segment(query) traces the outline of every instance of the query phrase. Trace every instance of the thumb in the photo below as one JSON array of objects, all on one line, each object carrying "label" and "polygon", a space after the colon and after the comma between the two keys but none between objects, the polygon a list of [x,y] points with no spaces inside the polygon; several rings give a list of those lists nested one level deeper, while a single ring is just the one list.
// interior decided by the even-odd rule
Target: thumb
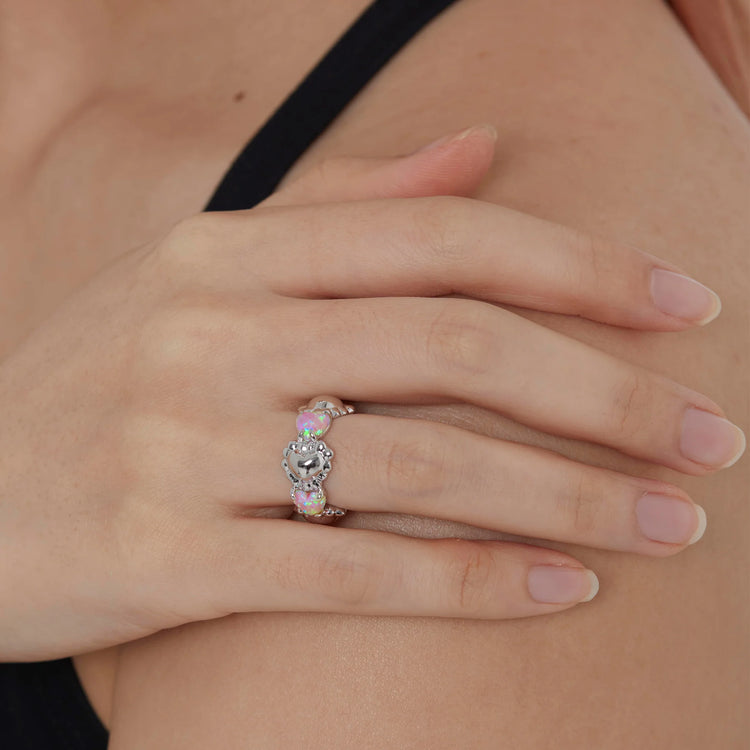
[{"label": "thumb", "polygon": [[483,124],[441,138],[406,156],[382,158],[350,157],[334,157],[323,160],[262,202],[260,206],[272,206],[398,197],[414,197],[440,195],[468,196],[474,192],[489,169],[493,157],[497,132],[491,125]]}]

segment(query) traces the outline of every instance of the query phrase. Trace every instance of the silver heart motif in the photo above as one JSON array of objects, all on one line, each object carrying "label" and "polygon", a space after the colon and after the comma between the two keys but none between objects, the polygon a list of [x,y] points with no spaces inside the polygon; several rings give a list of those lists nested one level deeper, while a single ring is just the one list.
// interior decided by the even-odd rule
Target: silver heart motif
[{"label": "silver heart motif", "polygon": [[324,457],[318,452],[309,452],[304,454],[300,454],[296,452],[290,452],[286,458],[288,465],[292,472],[302,479],[306,479],[317,475],[321,472],[324,466]]}]

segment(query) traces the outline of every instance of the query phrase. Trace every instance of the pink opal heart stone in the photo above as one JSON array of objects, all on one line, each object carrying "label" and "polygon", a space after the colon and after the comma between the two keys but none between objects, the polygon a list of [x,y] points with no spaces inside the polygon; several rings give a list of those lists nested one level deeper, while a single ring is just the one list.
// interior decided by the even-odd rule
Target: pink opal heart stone
[{"label": "pink opal heart stone", "polygon": [[308,492],[301,490],[294,491],[294,503],[298,512],[305,515],[318,515],[322,513],[326,503],[326,498],[324,494],[321,490],[315,490]]},{"label": "pink opal heart stone", "polygon": [[299,414],[296,419],[296,426],[299,434],[306,438],[317,438],[322,436],[329,429],[331,422],[331,418],[329,414],[325,412],[318,412],[306,411]]}]

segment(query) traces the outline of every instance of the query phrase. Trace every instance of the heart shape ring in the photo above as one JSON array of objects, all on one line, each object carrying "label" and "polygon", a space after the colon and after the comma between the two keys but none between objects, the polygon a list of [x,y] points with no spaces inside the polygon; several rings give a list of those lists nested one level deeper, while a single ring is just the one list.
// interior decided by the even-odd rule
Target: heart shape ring
[{"label": "heart shape ring", "polygon": [[307,405],[299,408],[296,420],[297,439],[288,443],[283,452],[282,468],[292,484],[290,495],[296,512],[301,514],[305,520],[321,523],[329,523],[346,515],[346,509],[328,504],[322,484],[332,467],[333,452],[321,439],[330,428],[334,419],[354,412],[354,407],[344,404],[335,397],[321,396],[311,400]]}]

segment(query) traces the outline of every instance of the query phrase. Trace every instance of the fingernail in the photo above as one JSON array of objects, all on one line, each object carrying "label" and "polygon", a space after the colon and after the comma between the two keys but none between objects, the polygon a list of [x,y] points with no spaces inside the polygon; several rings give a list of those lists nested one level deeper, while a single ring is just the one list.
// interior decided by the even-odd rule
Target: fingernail
[{"label": "fingernail", "polygon": [[476,125],[463,130],[458,133],[444,136],[414,151],[411,155],[417,154],[432,150],[444,145],[462,140],[472,135],[477,132],[483,132],[489,135],[493,141],[497,140],[498,134],[494,126],[486,123],[484,124]]},{"label": "fingernail", "polygon": [[692,544],[701,538],[706,528],[706,514],[702,507],[689,501],[669,496],[652,493],[646,493],[636,503],[636,517],[642,533],[651,540],[659,542],[681,544]]},{"label": "fingernail", "polygon": [[663,269],[656,268],[651,273],[651,293],[654,304],[664,313],[700,325],[704,325],[716,318],[721,310],[721,303],[717,294],[702,284],[687,276]]},{"label": "fingernail", "polygon": [[695,504],[695,509],[698,515],[698,525],[693,534],[688,541],[688,545],[692,545],[701,539],[703,536],[707,527],[707,519],[705,511],[702,506]]},{"label": "fingernail", "polygon": [[711,468],[726,468],[733,465],[744,453],[746,446],[746,439],[742,430],[724,418],[698,408],[688,408],[684,413],[680,443],[680,451],[685,458]]},{"label": "fingernail", "polygon": [[530,595],[535,601],[543,603],[576,603],[589,601],[595,596],[599,589],[599,581],[594,572],[585,568],[576,568],[565,566],[541,565],[531,567],[528,573],[527,585]]}]

